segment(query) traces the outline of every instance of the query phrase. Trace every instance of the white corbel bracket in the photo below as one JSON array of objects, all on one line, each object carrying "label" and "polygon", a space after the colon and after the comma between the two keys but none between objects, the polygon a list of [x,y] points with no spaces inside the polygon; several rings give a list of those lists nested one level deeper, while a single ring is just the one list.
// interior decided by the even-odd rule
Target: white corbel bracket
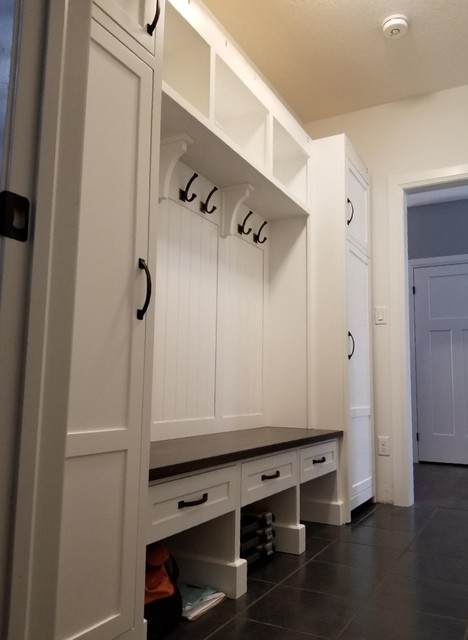
[{"label": "white corbel bracket", "polygon": [[173,173],[178,161],[187,151],[189,146],[194,142],[192,138],[186,134],[180,134],[161,141],[160,152],[160,171],[159,194],[159,200],[167,199],[169,196],[171,182]]},{"label": "white corbel bracket", "polygon": [[241,206],[254,190],[254,186],[249,183],[245,183],[221,189],[222,203],[221,236],[226,237],[234,233],[237,219],[237,215]]}]

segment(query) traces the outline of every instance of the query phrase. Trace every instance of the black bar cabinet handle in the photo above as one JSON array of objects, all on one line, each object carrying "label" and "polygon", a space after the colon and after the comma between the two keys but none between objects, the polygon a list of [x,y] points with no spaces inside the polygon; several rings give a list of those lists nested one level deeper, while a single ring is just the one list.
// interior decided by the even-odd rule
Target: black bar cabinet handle
[{"label": "black bar cabinet handle", "polygon": [[178,509],[182,509],[183,508],[197,506],[206,503],[208,500],[208,493],[204,493],[202,497],[199,500],[189,501],[182,500],[178,502]]},{"label": "black bar cabinet handle", "polygon": [[160,15],[160,4],[159,0],[157,0],[156,7],[156,11],[154,19],[152,23],[151,24],[147,24],[147,33],[152,36],[154,31],[155,31]]},{"label": "black bar cabinet handle", "polygon": [[312,463],[315,464],[320,464],[326,462],[326,458],[325,456],[321,456],[323,457],[317,459],[313,459]]},{"label": "black bar cabinet handle", "polygon": [[262,475],[261,478],[262,481],[279,478],[280,476],[280,471],[278,470],[273,474],[269,475],[265,474]]},{"label": "black bar cabinet handle", "polygon": [[146,286],[147,284],[146,296],[144,304],[142,308],[137,310],[137,319],[143,320],[149,305],[151,298],[152,290],[152,286],[151,275],[148,267],[144,259],[140,258],[138,264],[139,268],[145,271],[146,277]]},{"label": "black bar cabinet handle", "polygon": [[351,332],[349,330],[348,333],[348,337],[351,338],[352,342],[352,350],[350,354],[348,354],[348,359],[350,360],[354,354],[355,348],[355,341],[353,336]]},{"label": "black bar cabinet handle", "polygon": [[348,198],[347,197],[347,202],[350,206],[351,204],[351,214],[349,218],[347,220],[347,225],[349,225],[353,219],[354,215],[354,207],[352,201]]}]

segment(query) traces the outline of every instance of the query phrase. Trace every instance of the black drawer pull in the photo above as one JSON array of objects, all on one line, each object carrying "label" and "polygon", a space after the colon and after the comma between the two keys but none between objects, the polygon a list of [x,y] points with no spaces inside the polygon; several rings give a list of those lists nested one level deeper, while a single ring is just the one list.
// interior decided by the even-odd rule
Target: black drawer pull
[{"label": "black drawer pull", "polygon": [[178,502],[178,509],[181,509],[187,507],[197,506],[206,503],[208,500],[208,493],[204,493],[201,499],[192,501],[188,501],[182,500]]},{"label": "black drawer pull", "polygon": [[313,459],[312,463],[315,464],[320,464],[326,462],[326,458],[325,456],[321,456],[323,457],[317,459]]},{"label": "black drawer pull", "polygon": [[275,479],[280,477],[280,471],[278,470],[273,474],[269,475],[265,474],[262,475],[261,478],[262,481],[268,480]]}]

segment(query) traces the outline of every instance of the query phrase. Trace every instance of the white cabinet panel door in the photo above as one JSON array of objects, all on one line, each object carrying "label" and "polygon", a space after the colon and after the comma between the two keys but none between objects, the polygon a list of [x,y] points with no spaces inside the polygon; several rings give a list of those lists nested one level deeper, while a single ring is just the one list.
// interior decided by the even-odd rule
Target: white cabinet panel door
[{"label": "white cabinet panel door", "polygon": [[144,272],[138,268],[139,258],[146,259],[149,199],[150,141],[152,106],[152,70],[97,23],[92,23],[86,109],[80,219],[70,384],[68,427],[60,550],[56,628],[56,639],[74,638],[110,640],[142,626],[142,610],[135,598],[136,591],[142,593],[143,585],[137,585],[137,564],[143,562],[142,549],[138,550],[138,531],[142,426],[142,404],[145,322],[137,319],[137,309],[144,304],[146,289]]},{"label": "white cabinet panel door", "polygon": [[415,318],[417,405],[420,460],[425,461],[468,464],[468,264],[455,264],[415,268]]},{"label": "white cabinet panel door", "polygon": [[350,510],[355,508],[373,496],[373,449],[371,421],[370,343],[368,258],[348,241],[347,262],[348,341],[348,393],[349,409],[347,434],[348,446],[348,469]]},{"label": "white cabinet panel door", "polygon": [[159,17],[157,21],[158,25],[162,20],[161,12],[163,0],[95,0],[96,4],[100,7],[124,29],[150,52],[154,54],[156,47],[156,37],[159,37],[159,29],[155,29],[152,34],[148,33],[147,25],[152,25],[158,13]]},{"label": "white cabinet panel door", "polygon": [[346,221],[348,237],[356,242],[364,251],[368,251],[369,236],[368,223],[368,186],[363,178],[352,162],[348,160],[347,165],[346,192],[347,192],[346,209]]}]

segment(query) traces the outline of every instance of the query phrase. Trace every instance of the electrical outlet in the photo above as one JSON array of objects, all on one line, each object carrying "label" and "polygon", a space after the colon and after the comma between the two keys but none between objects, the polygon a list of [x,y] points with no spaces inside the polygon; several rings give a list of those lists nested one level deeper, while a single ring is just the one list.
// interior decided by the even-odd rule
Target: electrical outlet
[{"label": "electrical outlet", "polygon": [[378,455],[381,456],[390,456],[390,438],[387,436],[380,436],[377,438],[378,446]]}]

